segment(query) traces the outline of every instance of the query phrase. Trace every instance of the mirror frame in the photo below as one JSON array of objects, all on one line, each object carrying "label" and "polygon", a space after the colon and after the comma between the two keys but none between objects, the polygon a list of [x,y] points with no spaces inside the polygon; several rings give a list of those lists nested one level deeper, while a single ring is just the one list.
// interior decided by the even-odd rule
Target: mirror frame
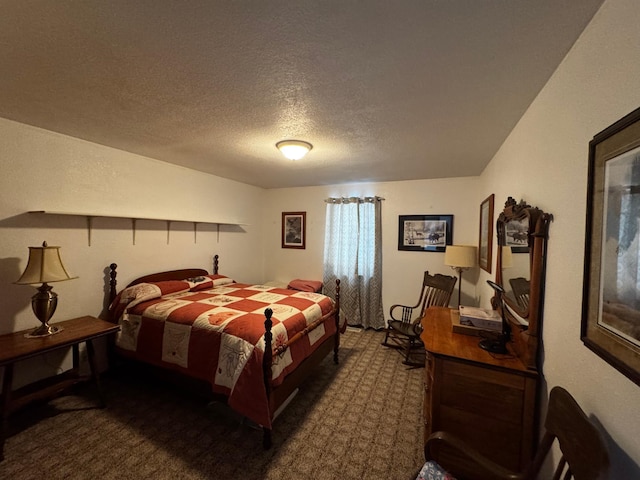
[{"label": "mirror frame", "polygon": [[[507,307],[505,311],[505,317],[511,327],[511,341],[515,353],[527,368],[538,370],[539,356],[538,347],[541,339],[546,265],[546,259],[549,225],[553,219],[552,215],[529,205],[522,200],[518,204],[512,197],[508,197],[504,209],[500,214],[496,222],[496,234],[498,246],[496,264],[496,283],[504,287],[503,283],[504,279],[502,271],[502,249],[506,244],[506,224],[514,220],[528,220],[527,247],[528,245],[530,280],[529,303],[527,308],[523,308],[513,299],[508,296],[504,295],[503,300]],[[500,308],[497,297],[492,297],[492,304],[495,310]],[[527,321],[529,325],[524,325],[516,319],[516,315]]]}]

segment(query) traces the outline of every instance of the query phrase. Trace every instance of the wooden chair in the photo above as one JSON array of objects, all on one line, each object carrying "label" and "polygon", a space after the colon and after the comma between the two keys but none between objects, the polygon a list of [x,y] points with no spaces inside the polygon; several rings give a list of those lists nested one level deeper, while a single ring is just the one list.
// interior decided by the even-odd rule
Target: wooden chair
[{"label": "wooden chair", "polygon": [[[446,432],[434,432],[428,439],[425,445],[425,455],[427,462],[423,469],[430,469],[431,478],[452,478],[445,475],[452,475],[458,480],[470,479],[513,480],[532,480],[538,478],[546,459],[556,439],[559,445],[561,456],[555,468],[553,477],[545,476],[540,478],[587,480],[603,480],[609,478],[609,456],[602,436],[571,395],[564,388],[556,386],[550,392],[548,410],[545,422],[545,431],[541,443],[533,460],[524,472],[518,473],[509,471],[486,458],[459,439]],[[452,455],[466,460],[455,465],[447,464]],[[419,475],[415,479],[424,478]]]},{"label": "wooden chair", "polygon": [[421,347],[420,335],[422,331],[420,320],[423,316],[426,309],[432,306],[448,306],[457,280],[457,277],[438,274],[432,275],[425,271],[420,296],[417,303],[413,306],[409,306],[398,304],[393,305],[390,309],[391,320],[388,320],[385,338],[382,344],[389,347],[402,349],[405,357],[403,364],[414,366],[423,366],[423,363],[410,362],[410,353],[413,348]]},{"label": "wooden chair", "polygon": [[522,277],[517,277],[509,280],[513,293],[517,302],[519,306],[526,310],[528,307],[529,303],[530,281]]}]

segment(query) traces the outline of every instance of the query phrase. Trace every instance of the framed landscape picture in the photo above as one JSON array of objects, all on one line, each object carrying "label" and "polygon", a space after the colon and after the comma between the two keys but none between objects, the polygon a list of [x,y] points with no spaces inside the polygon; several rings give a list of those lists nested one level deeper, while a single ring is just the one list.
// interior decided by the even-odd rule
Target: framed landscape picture
[{"label": "framed landscape picture", "polygon": [[585,345],[640,386],[640,223],[637,216],[640,211],[640,110],[639,108],[595,136],[589,145],[589,167],[586,228],[585,265],[581,338]]},{"label": "framed landscape picture", "polygon": [[398,250],[420,251],[444,252],[447,245],[452,245],[453,219],[453,215],[399,215]]},{"label": "framed landscape picture", "polygon": [[282,212],[282,248],[305,249],[306,243],[306,212]]}]

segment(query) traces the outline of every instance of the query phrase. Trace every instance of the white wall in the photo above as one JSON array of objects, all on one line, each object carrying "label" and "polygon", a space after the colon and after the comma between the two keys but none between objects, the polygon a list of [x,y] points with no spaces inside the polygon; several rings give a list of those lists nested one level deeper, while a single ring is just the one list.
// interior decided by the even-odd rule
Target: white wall
[{"label": "white wall", "polygon": [[612,478],[640,478],[640,434],[640,388],[584,346],[580,340],[588,154],[588,142],[599,132],[640,105],[640,28],[640,9],[637,0],[607,0],[481,176],[484,194],[496,192],[496,210],[500,210],[509,194],[555,215],[550,230],[543,337],[545,386],[544,395],[556,384],[567,388],[592,418],[604,428],[611,437],[615,468]]},{"label": "white wall", "polygon": [[[432,273],[457,274],[443,263],[445,253],[398,251],[398,215],[431,214],[453,214],[453,243],[478,245],[479,205],[482,200],[477,194],[479,181],[477,177],[447,179],[354,184],[314,187],[266,190],[264,225],[266,256],[265,275],[275,280],[286,281],[296,278],[317,279],[322,281],[325,211],[324,198],[348,196],[379,196],[385,199],[382,205],[383,234],[383,304],[386,315],[390,306],[396,303],[413,304],[417,299],[424,271],[428,269]],[[281,213],[287,211],[307,211],[307,246],[305,250],[281,249]],[[462,304],[477,304],[475,285],[479,267],[463,274],[462,291]],[[457,303],[457,287],[452,303]]]},{"label": "white wall", "polygon": [[[212,254],[221,254],[221,272],[248,281],[262,282],[263,266],[259,255],[262,236],[260,205],[264,190],[257,188],[6,120],[0,118],[0,157],[2,163],[0,217],[0,280],[2,284],[0,299],[0,334],[30,328],[40,324],[31,311],[30,298],[36,292],[34,287],[14,284],[26,266],[29,246],[40,246],[45,239],[49,245],[61,245],[61,255],[67,269],[79,279],[52,284],[60,302],[53,321],[85,315],[99,316],[103,304],[106,267],[113,262],[119,264],[119,287],[140,275],[163,270],[197,266],[211,270]],[[187,218],[235,221],[248,224],[244,227],[220,227],[219,234],[215,225],[198,224],[196,237],[191,223],[172,223],[167,245],[167,227],[164,221],[138,221],[134,246],[131,219],[94,218],[90,247],[86,217],[73,217],[30,215],[26,211],[42,209],[166,218]],[[61,360],[57,358],[37,359],[17,372],[17,378],[37,374],[36,370],[45,364],[56,368]],[[257,255],[246,255],[253,250]]]}]

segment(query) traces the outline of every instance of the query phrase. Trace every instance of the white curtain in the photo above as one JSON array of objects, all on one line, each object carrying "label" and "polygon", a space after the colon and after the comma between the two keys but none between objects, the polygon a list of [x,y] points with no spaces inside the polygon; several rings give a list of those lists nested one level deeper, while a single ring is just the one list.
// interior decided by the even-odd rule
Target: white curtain
[{"label": "white curtain", "polygon": [[324,254],[324,269],[323,280],[325,291],[331,295],[335,294],[335,279],[340,279],[341,318],[346,319],[348,325],[356,325],[368,328],[380,329],[385,327],[382,302],[382,285],[381,220],[381,197],[369,197],[363,198],[351,197],[327,199]]}]

